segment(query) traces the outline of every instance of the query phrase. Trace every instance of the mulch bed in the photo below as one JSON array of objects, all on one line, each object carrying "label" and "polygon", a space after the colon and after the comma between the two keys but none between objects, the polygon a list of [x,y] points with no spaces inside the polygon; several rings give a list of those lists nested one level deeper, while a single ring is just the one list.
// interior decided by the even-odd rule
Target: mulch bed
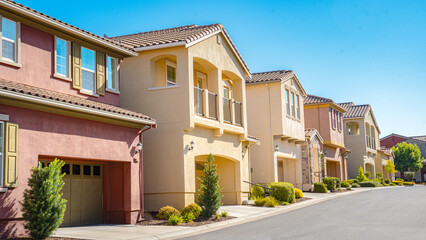
[{"label": "mulch bed", "polygon": [[[181,223],[177,226],[182,226],[193,227],[200,226],[213,223],[224,221],[235,218],[236,217],[229,216],[225,218],[221,216],[219,217],[221,218],[217,219],[213,216],[209,218],[205,217],[200,217],[192,222],[185,223]],[[156,217],[157,212],[149,212],[149,213],[152,217],[152,219],[148,220],[146,220],[136,223],[136,225],[168,225],[168,220],[160,219]]]}]

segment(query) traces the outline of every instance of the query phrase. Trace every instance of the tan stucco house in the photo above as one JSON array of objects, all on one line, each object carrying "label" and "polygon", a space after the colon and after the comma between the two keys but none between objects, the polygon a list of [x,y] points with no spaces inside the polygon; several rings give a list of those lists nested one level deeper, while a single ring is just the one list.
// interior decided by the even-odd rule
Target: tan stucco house
[{"label": "tan stucco house", "polygon": [[346,111],[346,109],[337,104],[331,99],[312,95],[308,95],[304,100],[305,124],[305,128],[313,128],[317,129],[323,139],[324,151],[323,150],[324,157],[323,162],[322,177],[337,177],[343,180],[347,180],[347,158],[350,151],[345,147],[343,127],[343,121],[342,117]]},{"label": "tan stucco house", "polygon": [[135,110],[140,109],[158,120],[158,129],[144,135],[146,142],[144,149],[144,179],[145,205],[147,211],[157,210],[163,206],[168,205],[181,209],[186,205],[195,201],[199,186],[198,177],[203,174],[203,165],[210,153],[214,155],[220,177],[224,204],[241,204],[243,199],[248,197],[249,185],[242,181],[249,181],[249,171],[248,148],[252,145],[247,133],[246,96],[245,77],[250,76],[250,71],[231,39],[221,24],[200,26],[192,25],[115,37],[110,39],[133,47],[140,56],[125,58],[121,66],[121,78],[128,80],[121,85],[121,104],[127,108]]},{"label": "tan stucco house", "polygon": [[305,139],[305,134],[303,104],[303,98],[307,95],[296,75],[293,71],[280,70],[268,72],[255,73],[250,77],[246,77],[247,89],[247,111],[249,132],[260,139],[261,144],[252,149],[251,156],[251,162],[253,170],[253,182],[257,183],[282,182],[289,182],[298,188],[302,188],[302,155],[301,146]]},{"label": "tan stucco house", "polygon": [[363,167],[364,171],[369,171],[374,179],[375,175],[375,159],[377,155],[377,150],[380,146],[379,138],[380,130],[372,110],[372,107],[368,104],[360,105],[356,105],[352,102],[338,104],[348,111],[343,115],[345,146],[348,147],[352,151],[348,158],[348,176],[351,178],[355,178],[358,174],[358,170],[360,166]]}]

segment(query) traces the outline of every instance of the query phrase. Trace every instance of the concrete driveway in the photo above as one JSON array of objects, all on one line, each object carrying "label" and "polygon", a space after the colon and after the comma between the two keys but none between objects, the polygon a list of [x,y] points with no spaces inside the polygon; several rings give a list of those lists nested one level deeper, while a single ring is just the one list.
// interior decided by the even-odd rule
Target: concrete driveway
[{"label": "concrete driveway", "polygon": [[330,200],[282,214],[239,225],[189,237],[183,239],[242,239],[246,240],[271,239],[343,239],[347,240],[372,239],[424,239],[426,235],[425,219],[426,211],[426,187],[419,186],[403,187],[386,188],[375,191],[369,191]]}]

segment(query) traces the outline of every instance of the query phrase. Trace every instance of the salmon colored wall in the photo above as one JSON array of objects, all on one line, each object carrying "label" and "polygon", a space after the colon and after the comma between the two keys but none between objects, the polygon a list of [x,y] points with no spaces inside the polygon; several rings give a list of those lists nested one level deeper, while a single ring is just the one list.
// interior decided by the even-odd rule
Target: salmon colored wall
[{"label": "salmon colored wall", "polygon": [[77,96],[95,101],[102,102],[118,106],[120,105],[120,96],[114,93],[106,92],[104,96],[96,97],[80,94],[78,90],[72,88],[71,82],[53,77],[54,69],[54,36],[48,33],[39,30],[24,24],[21,24],[21,61],[22,67],[19,68],[2,63],[0,63],[0,77],[7,80],[19,82],[30,85],[67,94]]},{"label": "salmon colored wall", "polygon": [[53,114],[0,104],[0,114],[8,114],[11,122],[19,123],[18,142],[18,157],[19,161],[18,172],[18,187],[9,189],[7,193],[0,193],[0,221],[4,225],[0,228],[10,232],[19,234],[23,234],[22,222],[10,222],[5,224],[4,219],[12,220],[21,218],[21,205],[17,202],[22,200],[22,194],[27,185],[27,179],[30,175],[30,168],[37,165],[39,156],[52,156],[64,159],[70,159],[91,160],[104,163],[106,180],[104,182],[105,191],[103,196],[109,200],[105,206],[107,210],[121,211],[122,223],[136,222],[135,213],[140,207],[140,178],[139,174],[140,162],[138,157],[135,153],[135,147],[139,140],[138,133],[139,129],[130,128]]},{"label": "salmon colored wall", "polygon": [[[333,130],[332,125],[331,111],[329,107],[322,107],[318,108],[308,108],[304,109],[305,113],[305,128],[314,128],[318,130],[320,134],[324,141],[332,141],[344,145],[344,137],[343,118],[341,123],[342,125],[342,129],[340,132],[337,127]],[[336,126],[338,123],[336,120]]]},{"label": "salmon colored wall", "polygon": [[399,143],[404,141],[408,139],[406,138],[405,138],[397,136],[389,136],[389,137],[381,139],[380,142],[380,146],[385,146],[386,148],[390,148],[398,144]]}]

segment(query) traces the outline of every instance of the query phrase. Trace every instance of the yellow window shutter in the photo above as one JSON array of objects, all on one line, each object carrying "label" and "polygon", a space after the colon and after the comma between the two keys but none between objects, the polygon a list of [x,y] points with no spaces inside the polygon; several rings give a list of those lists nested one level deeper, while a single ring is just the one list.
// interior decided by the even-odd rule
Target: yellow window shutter
[{"label": "yellow window shutter", "polygon": [[72,65],[73,73],[72,82],[73,88],[77,89],[81,89],[81,45],[78,44],[73,42],[72,45]]},{"label": "yellow window shutter", "polygon": [[105,93],[105,68],[106,70],[105,63],[105,54],[98,52],[96,54],[96,78],[97,94],[102,95],[106,94]]},{"label": "yellow window shutter", "polygon": [[18,171],[18,124],[9,122],[6,122],[5,127],[5,143],[4,176],[4,187],[17,187]]}]

